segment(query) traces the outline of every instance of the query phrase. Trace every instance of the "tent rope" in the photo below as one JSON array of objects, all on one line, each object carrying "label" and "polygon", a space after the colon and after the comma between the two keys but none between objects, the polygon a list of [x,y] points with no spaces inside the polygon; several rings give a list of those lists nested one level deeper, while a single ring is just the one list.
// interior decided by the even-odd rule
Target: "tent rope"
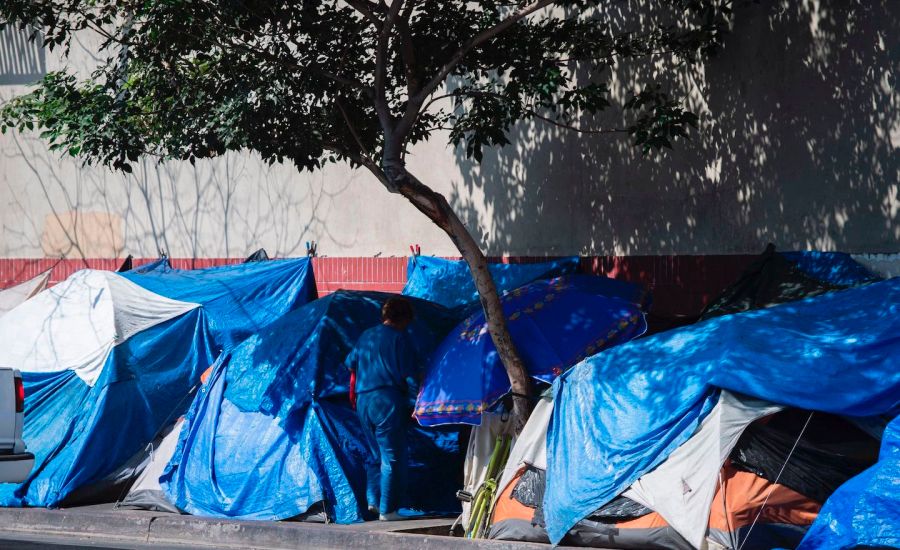
[{"label": "tent rope", "polygon": [[760,518],[763,510],[767,504],[768,501],[787,465],[793,453],[796,449],[809,424],[815,411],[810,411],[809,415],[778,473],[769,490],[753,521],[750,526],[744,539],[737,549],[742,550],[744,546],[749,539],[754,527]]}]

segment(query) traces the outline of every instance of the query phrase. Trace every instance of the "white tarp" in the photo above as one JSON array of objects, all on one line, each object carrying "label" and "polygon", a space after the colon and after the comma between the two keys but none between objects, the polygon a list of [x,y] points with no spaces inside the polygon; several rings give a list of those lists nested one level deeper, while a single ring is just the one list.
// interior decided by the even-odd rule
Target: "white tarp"
[{"label": "white tarp", "polygon": [[50,270],[48,270],[29,280],[14,286],[0,290],[0,316],[2,316],[28,299],[42,291],[46,288],[50,275]]},{"label": "white tarp", "polygon": [[123,342],[136,333],[183,314],[200,305],[172,300],[146,290],[113,272],[82,269],[59,284],[36,295],[0,317],[0,364],[14,367],[24,372],[54,372],[72,370],[89,385],[94,385],[113,346]]},{"label": "white tarp", "polygon": [[719,472],[746,427],[756,419],[778,412],[783,407],[767,402],[738,395],[723,390],[718,403],[703,421],[695,434],[668,457],[665,461],[652,471],[644,475],[625,492],[625,496],[656,511],[681,535],[696,548],[700,548],[704,541],[708,525],[710,509],[717,487]]}]

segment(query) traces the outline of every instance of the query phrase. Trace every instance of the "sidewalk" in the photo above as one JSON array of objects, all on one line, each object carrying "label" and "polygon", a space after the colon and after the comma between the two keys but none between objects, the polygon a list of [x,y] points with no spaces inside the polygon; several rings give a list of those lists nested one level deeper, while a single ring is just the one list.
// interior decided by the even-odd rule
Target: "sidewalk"
[{"label": "sidewalk", "polygon": [[228,520],[136,510],[113,510],[110,505],[57,510],[0,508],[0,535],[34,534],[88,538],[105,541],[116,541],[155,544],[179,544],[206,545],[211,548],[272,549],[313,548],[334,549],[357,548],[387,548],[399,550],[462,549],[482,548],[496,550],[531,548],[547,550],[547,545],[494,541],[475,541],[446,536],[453,521],[447,518],[389,522],[371,522],[349,525],[320,524],[308,523]]}]

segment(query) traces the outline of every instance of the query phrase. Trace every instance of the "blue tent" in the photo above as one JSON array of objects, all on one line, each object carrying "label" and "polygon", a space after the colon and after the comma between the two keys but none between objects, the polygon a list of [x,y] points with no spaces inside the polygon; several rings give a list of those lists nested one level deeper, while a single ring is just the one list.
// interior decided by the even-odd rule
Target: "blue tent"
[{"label": "blue tent", "polygon": [[[304,513],[314,504],[324,501],[326,514],[341,524],[359,521],[365,508],[364,462],[374,459],[347,399],[349,373],[342,364],[362,331],[380,322],[380,307],[390,295],[384,293],[339,291],[285,315],[221,357],[212,380],[194,402],[181,432],[179,447],[160,482],[175,505],[193,514],[251,519],[285,519]],[[417,429],[410,420],[412,467],[410,478],[412,505],[421,510],[451,512],[458,508],[454,493],[462,459],[456,432]],[[411,298],[417,317],[410,329],[426,354],[456,321],[443,307]]]},{"label": "blue tent", "polygon": [[861,547],[872,548],[900,548],[900,488],[897,483],[900,478],[900,417],[896,417],[888,426],[883,435],[879,460],[875,465],[844,484],[827,500],[814,523],[799,546],[800,550],[811,550],[823,548],[848,549]]},{"label": "blue tent", "polygon": [[[441,258],[417,256],[409,258],[407,270],[407,281],[402,294],[428,300],[450,308],[465,308],[478,302],[478,296],[467,264],[462,260],[449,260]],[[575,273],[579,265],[579,257],[569,257],[541,263],[515,264],[489,263],[489,270],[500,293],[520,287],[535,280],[544,279]]]},{"label": "blue tent", "polygon": [[311,260],[306,258],[265,261],[192,270],[172,269],[166,261],[160,261],[123,274],[126,278],[155,293],[177,300],[202,304],[209,320],[210,327],[218,344],[223,347],[231,347],[285,313],[317,298]]},{"label": "blue tent", "polygon": [[[0,485],[0,506],[57,506],[74,492],[101,481],[152,440],[157,433],[187,409],[200,375],[214,360],[213,344],[202,308],[154,296],[110,272],[82,271],[30,301],[26,307],[7,315],[16,316],[17,336],[46,347],[49,340],[65,344],[70,332],[90,323],[85,333],[75,336],[87,345],[77,350],[68,344],[42,358],[43,351],[36,349],[29,352],[38,359],[22,366],[26,397],[24,440],[36,459],[35,466],[25,483]],[[5,358],[14,343],[4,343],[1,353]],[[115,340],[105,340],[115,329]],[[96,348],[97,354],[80,353]],[[90,339],[97,335],[97,348]],[[71,357],[78,359],[76,364],[67,360]]]},{"label": "blue tent", "polygon": [[[641,335],[647,328],[643,312],[649,304],[648,294],[640,285],[599,276],[571,275],[547,280],[539,280],[504,294],[501,298],[509,332],[531,377],[542,382],[550,382],[565,370],[588,356]],[[490,409],[499,399],[510,391],[510,383],[487,329],[483,311],[478,311],[459,324],[444,340],[431,357],[416,405],[416,417],[423,426],[453,423],[480,424],[482,411]]]},{"label": "blue tent", "polygon": [[896,369],[900,350],[900,278],[764,309],[721,317],[619,346],[589,358],[556,380],[554,385],[555,407],[548,433],[547,491],[543,502],[550,540],[557,543],[574,524],[616,496],[646,472],[657,465],[690,436],[716,401],[718,387],[789,406],[852,416],[895,415],[900,409],[900,370]]}]

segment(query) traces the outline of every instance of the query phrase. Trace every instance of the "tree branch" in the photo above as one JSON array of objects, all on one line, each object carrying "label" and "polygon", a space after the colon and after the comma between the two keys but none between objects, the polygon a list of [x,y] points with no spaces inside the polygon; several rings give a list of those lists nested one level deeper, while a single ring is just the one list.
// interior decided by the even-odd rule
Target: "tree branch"
[{"label": "tree branch", "polygon": [[393,28],[403,4],[403,0],[394,0],[392,3],[379,33],[376,51],[376,62],[374,78],[375,97],[374,101],[376,111],[385,134],[386,144],[393,131],[393,125],[387,103],[386,94],[386,66],[388,62],[388,49],[391,35]]},{"label": "tree branch", "polygon": [[434,77],[418,90],[415,96],[409,98],[406,111],[400,122],[397,124],[395,141],[403,141],[418,117],[422,105],[429,95],[442,84],[450,73],[464,58],[471,50],[488,41],[529,15],[553,3],[557,0],[536,0],[522,7],[492,27],[483,30],[470,39],[451,56]]},{"label": "tree branch", "polygon": [[355,127],[352,123],[344,108],[340,96],[335,98],[336,105],[340,111],[342,116],[359,148],[364,155],[368,157],[370,153],[364,145]]},{"label": "tree branch", "polygon": [[529,109],[525,112],[536,118],[558,127],[584,134],[599,134],[622,133],[627,133],[626,129],[617,128],[607,129],[585,129],[565,124],[542,115],[531,109]]},{"label": "tree branch", "polygon": [[374,4],[367,0],[345,0],[346,3],[359,13],[369,20],[371,24],[377,28],[381,28],[381,20],[374,14],[375,10],[380,10],[380,6]]}]

